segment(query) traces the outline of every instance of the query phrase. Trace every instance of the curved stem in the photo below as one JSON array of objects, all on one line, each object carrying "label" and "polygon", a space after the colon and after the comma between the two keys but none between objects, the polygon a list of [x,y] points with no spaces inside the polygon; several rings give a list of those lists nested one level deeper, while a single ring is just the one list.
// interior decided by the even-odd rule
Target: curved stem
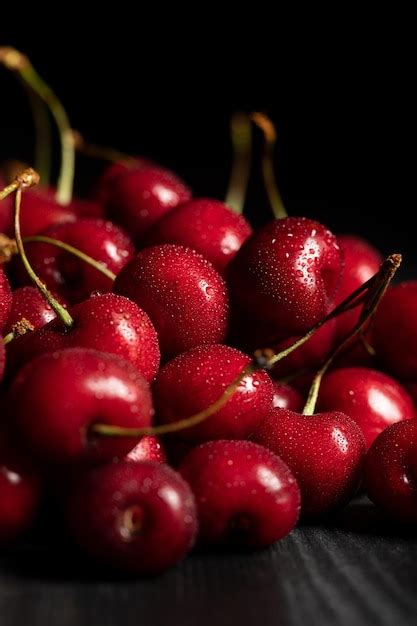
[{"label": "curved stem", "polygon": [[20,52],[12,48],[0,47],[0,62],[4,64],[8,69],[16,71],[25,82],[45,103],[48,107],[56,123],[59,133],[61,145],[61,168],[57,188],[57,201],[65,205],[71,202],[74,178],[75,156],[71,126],[66,112],[62,104],[48,84],[41,78],[26,56]]},{"label": "curved stem", "polygon": [[35,235],[31,236],[23,237],[23,243],[28,243],[37,242],[51,245],[63,250],[75,256],[85,262],[104,275],[112,281],[116,280],[116,275],[103,264],[97,261],[93,258],[80,250],[64,242],[47,236],[39,235]]},{"label": "curved stem", "polygon": [[47,187],[50,183],[51,167],[51,147],[52,143],[50,122],[47,109],[44,103],[39,96],[26,86],[28,97],[30,102],[35,130],[35,134],[36,140],[35,144],[34,165],[36,170],[39,174],[43,184]]},{"label": "curved stem", "polygon": [[15,198],[15,218],[14,222],[15,230],[15,237],[20,257],[29,276],[35,285],[51,307],[67,328],[73,326],[73,319],[69,313],[52,295],[48,290],[45,284],[41,281],[32,268],[27,258],[24,248],[21,235],[20,226],[20,213],[22,189],[18,187]]},{"label": "curved stem", "polygon": [[234,155],[231,174],[225,200],[225,203],[233,209],[237,213],[242,213],[244,207],[249,179],[251,163],[252,145],[252,136],[250,118],[245,113],[237,112],[230,119],[231,135]]},{"label": "curved stem", "polygon": [[262,169],[265,188],[275,217],[280,219],[288,216],[276,180],[274,169],[274,150],[276,142],[276,133],[275,128],[271,120],[263,113],[255,112],[250,115],[251,121],[263,132],[264,138],[264,145],[262,161]]},{"label": "curved stem", "polygon": [[348,346],[352,339],[363,331],[365,327],[372,319],[381,300],[400,265],[402,260],[401,254],[393,254],[388,257],[382,265],[375,281],[369,292],[357,323],[351,331],[345,336],[340,344],[332,351],[323,365],[317,373],[312,383],[303,412],[306,416],[314,414],[322,378],[335,358]]},{"label": "curved stem", "polygon": [[0,201],[4,200],[6,198],[14,192],[19,188],[20,184],[17,180],[14,180],[13,182],[8,185],[0,191]]},{"label": "curved stem", "polygon": [[134,167],[138,160],[127,154],[112,148],[98,145],[86,142],[83,137],[78,131],[73,129],[72,132],[74,146],[76,151],[86,156],[107,161],[111,163],[119,163],[125,165],[128,167]]}]

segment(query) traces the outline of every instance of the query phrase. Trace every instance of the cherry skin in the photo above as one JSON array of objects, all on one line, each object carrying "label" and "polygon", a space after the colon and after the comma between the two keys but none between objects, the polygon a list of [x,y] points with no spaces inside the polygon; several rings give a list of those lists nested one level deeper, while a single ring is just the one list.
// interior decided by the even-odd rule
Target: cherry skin
[{"label": "cherry skin", "polygon": [[243,243],[252,234],[252,229],[247,221],[243,216],[236,213],[225,204],[216,199],[193,199],[181,205],[161,218],[149,234],[147,241],[151,245],[167,243],[172,243],[191,248],[202,254],[219,272],[223,274],[227,265],[235,255]]},{"label": "cherry skin", "polygon": [[[344,265],[341,280],[337,294],[336,300],[336,304],[340,303],[377,273],[383,261],[381,253],[368,242],[360,237],[351,235],[339,235],[338,241],[342,251],[344,259]],[[348,334],[353,328],[359,317],[360,308],[359,307],[340,315],[336,320],[338,338],[341,338]]]},{"label": "cherry skin", "polygon": [[83,348],[74,348],[45,354],[26,365],[14,379],[10,393],[10,403],[13,419],[23,439],[38,458],[46,463],[65,465],[69,463],[98,463],[118,457],[123,457],[136,445],[138,438],[116,438],[90,435],[89,430],[94,423],[100,423],[135,428],[151,425],[153,413],[152,399],[148,384],[131,364],[113,355]]},{"label": "cherry skin", "polygon": [[374,442],[367,455],[365,467],[365,487],[368,495],[372,501],[386,511],[395,519],[406,524],[417,525],[417,419],[413,419],[393,424],[383,431]]},{"label": "cherry skin", "polygon": [[228,280],[233,300],[248,316],[260,321],[274,324],[276,335],[287,337],[304,333],[326,315],[329,302],[333,297],[337,288],[342,266],[342,259],[336,237],[320,223],[306,218],[289,217],[272,222],[256,232],[245,242],[229,265]]},{"label": "cherry skin", "polygon": [[272,544],[287,535],[294,527],[299,517],[300,505],[300,492],[295,478],[285,463],[270,451],[263,447],[248,441],[224,441],[220,440],[205,443],[191,451],[182,462],[179,471],[190,485],[196,498],[199,522],[199,539],[206,544],[232,543],[251,548],[261,548]]},{"label": "cherry skin", "polygon": [[166,463],[166,455],[164,446],[161,440],[154,436],[143,436],[132,450],[125,456],[124,461],[137,462],[150,461],[158,463]]},{"label": "cherry skin", "polygon": [[77,484],[70,495],[66,507],[67,526],[73,539],[92,557],[107,566],[140,575],[153,575],[168,569],[185,556],[194,544],[197,528],[195,501],[190,488],[180,475],[168,466],[150,462],[134,463],[119,462],[106,465],[89,471]]},{"label": "cherry skin", "polygon": [[[10,313],[3,332],[6,334],[12,331],[14,326],[23,319],[27,320],[35,330],[43,326],[56,317],[55,313],[40,293],[37,288],[28,286],[18,288],[12,292],[12,304]],[[62,305],[64,300],[60,299]]]},{"label": "cherry skin", "polygon": [[[165,365],[158,374],[154,386],[155,407],[158,421],[164,424],[171,423],[190,416],[206,408],[217,400],[250,361],[249,357],[233,348],[222,345],[201,346],[180,355]],[[261,370],[245,377],[235,392],[220,410],[196,426],[184,429],[177,433],[180,438],[188,442],[197,443],[212,439],[242,439],[253,433],[271,409],[273,396],[273,384],[267,373]]]},{"label": "cherry skin", "polygon": [[69,329],[65,328],[60,319],[55,319],[36,331],[16,338],[8,346],[8,363],[11,373],[41,354],[72,347],[91,348],[120,356],[134,365],[148,382],[152,381],[158,369],[160,355],[157,334],[147,314],[127,298],[113,294],[106,294],[90,298],[72,308],[71,313],[75,324]]},{"label": "cherry skin", "polygon": [[2,332],[5,325],[9,316],[12,304],[12,294],[10,286],[6,275],[0,264],[0,332]]},{"label": "cherry skin", "polygon": [[137,244],[141,241],[152,226],[165,214],[191,198],[191,191],[184,182],[171,172],[165,169],[157,167],[145,167],[129,170],[113,179],[107,206],[107,212],[110,218],[124,227]]},{"label": "cherry skin", "polygon": [[301,489],[302,505],[302,514],[307,517],[315,518],[345,505],[355,493],[359,485],[365,456],[365,442],[359,426],[345,414],[334,411],[307,416],[289,410],[276,408],[272,410],[253,437],[254,441],[268,448],[283,459],[296,478]]},{"label": "cherry skin", "polygon": [[39,508],[41,492],[41,478],[37,469],[27,457],[24,452],[19,450],[13,438],[2,428],[0,435],[0,543],[4,544],[17,538],[30,528]]},{"label": "cherry skin", "polygon": [[162,245],[144,249],[121,271],[115,282],[114,291],[131,299],[147,312],[157,330],[162,353],[165,359],[200,345],[222,342],[226,334],[228,318],[228,298],[225,283],[210,263],[194,250],[174,245]]},{"label": "cherry skin", "polygon": [[302,411],[304,404],[304,400],[299,391],[287,383],[279,381],[274,381],[273,386],[274,390],[273,395],[273,407],[285,409],[298,412]]},{"label": "cherry skin", "polygon": [[134,163],[115,162],[107,165],[97,180],[91,193],[92,199],[102,206],[109,206],[113,199],[113,186],[117,178],[130,170],[140,169],[144,167],[151,167],[155,165],[149,160],[144,158],[136,157]]},{"label": "cherry skin", "polygon": [[364,435],[367,448],[371,445],[377,436],[390,424],[414,417],[414,409],[412,399],[405,389],[397,381],[383,373],[375,370],[363,368],[342,368],[334,371],[325,376],[321,384],[318,402],[318,408],[322,411],[341,411],[354,420],[360,427]]},{"label": "cherry skin", "polygon": [[403,381],[412,383],[417,381],[417,327],[415,323],[417,312],[417,280],[400,283],[388,291],[381,302],[376,314],[373,329],[373,344],[378,357],[389,372]]},{"label": "cherry skin", "polygon": [[[30,242],[25,244],[25,251],[33,269],[39,277],[53,292],[58,294],[70,303],[77,303],[89,297],[93,291],[103,293],[111,291],[113,284],[112,280],[84,261],[65,251],[49,244],[37,242]],[[128,236],[118,227],[111,222],[93,219],[81,219],[76,222],[58,225],[43,232],[42,234],[68,244],[87,254],[95,260],[102,263],[106,268],[116,274],[133,258],[135,250]],[[15,276],[20,284],[30,284],[30,279],[20,259],[16,259],[15,268]]]}]

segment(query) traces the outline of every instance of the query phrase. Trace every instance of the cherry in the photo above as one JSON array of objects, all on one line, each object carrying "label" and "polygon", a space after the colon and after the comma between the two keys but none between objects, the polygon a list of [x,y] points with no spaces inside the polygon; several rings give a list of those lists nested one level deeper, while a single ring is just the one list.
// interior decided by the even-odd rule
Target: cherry
[{"label": "cherry", "polygon": [[417,524],[417,418],[393,424],[387,428],[376,438],[367,455],[365,467],[365,487],[368,495],[372,501],[386,511],[394,518],[406,524]]},{"label": "cherry", "polygon": [[[236,349],[221,345],[200,346],[180,355],[165,365],[158,374],[154,386],[155,407],[158,421],[163,424],[171,423],[195,414],[211,405],[237,377],[244,367],[250,363],[250,358]],[[212,439],[242,439],[253,433],[272,407],[273,385],[267,373],[261,370],[245,377],[225,405],[213,415],[197,425],[180,431],[180,438],[188,442],[196,443]]]},{"label": "cherry", "polygon": [[3,426],[0,435],[0,543],[6,543],[15,539],[29,529],[38,510],[41,492],[41,481],[39,472],[23,452],[18,450],[16,443]]},{"label": "cherry", "polygon": [[279,381],[274,381],[273,384],[274,389],[273,398],[273,407],[292,410],[297,412],[302,410],[304,405],[304,401],[299,391],[287,383]]},{"label": "cherry", "polygon": [[91,348],[118,355],[132,363],[149,383],[153,379],[158,369],[160,357],[157,334],[147,314],[134,303],[124,297],[113,294],[106,294],[93,297],[71,308],[72,326],[69,328],[65,327],[60,319],[55,319],[36,331],[16,338],[8,346],[8,355],[11,362],[10,367],[12,372],[41,354],[71,347]]},{"label": "cherry", "polygon": [[149,461],[160,463],[166,463],[166,455],[164,447],[160,439],[155,436],[150,435],[148,436],[143,436],[133,449],[125,456],[124,461],[138,462]]},{"label": "cherry", "polygon": [[133,157],[133,163],[130,159],[129,162],[121,161],[110,163],[104,170],[96,182],[92,191],[92,199],[102,206],[108,206],[112,201],[113,190],[112,188],[117,178],[125,173],[129,170],[139,169],[145,167],[152,167],[154,164],[148,159],[137,157]]},{"label": "cherry", "polygon": [[134,428],[150,425],[153,414],[152,398],[147,382],[130,363],[113,355],[83,348],[75,348],[45,354],[27,364],[17,375],[12,384],[9,399],[13,418],[23,438],[41,461],[58,464],[101,462],[126,455],[137,443],[137,438],[131,437],[122,438],[94,437],[89,428],[96,422]]},{"label": "cherry", "polygon": [[392,378],[378,371],[370,369],[353,367],[338,369],[324,377],[320,389],[318,404],[318,408],[323,411],[340,411],[346,414],[357,422],[363,432],[367,447],[371,445],[379,433],[392,423],[412,418],[415,414],[412,400],[405,388]]},{"label": "cherry", "polygon": [[372,343],[378,357],[389,372],[403,381],[413,383],[417,381],[417,328],[415,322],[417,311],[417,280],[400,283],[387,292],[376,314],[373,330]]},{"label": "cherry", "polygon": [[36,288],[29,286],[26,286],[15,289],[12,293],[12,304],[10,313],[4,329],[5,334],[13,331],[13,327],[23,319],[28,321],[33,330],[40,328],[56,317],[55,313]]},{"label": "cherry", "polygon": [[12,294],[8,280],[5,273],[0,264],[0,332],[1,332],[6,323],[11,310],[12,302]]},{"label": "cherry", "polygon": [[180,472],[190,485],[196,498],[199,522],[199,537],[202,542],[209,544],[216,544],[228,542],[251,548],[265,547],[286,536],[294,527],[298,519],[300,507],[300,493],[296,480],[285,463],[267,449],[248,441],[224,441],[220,440],[205,443],[191,451],[181,463]]},{"label": "cherry", "polygon": [[[338,241],[342,251],[344,259],[344,266],[341,280],[337,294],[336,300],[336,304],[341,302],[359,287],[370,279],[373,275],[377,273],[383,259],[379,251],[368,242],[360,237],[351,235],[339,235]],[[337,333],[339,338],[344,337],[353,327],[358,319],[360,309],[353,309],[338,317],[336,321],[337,327]]]},{"label": "cherry", "polygon": [[321,224],[306,218],[289,217],[273,221],[252,235],[242,246],[230,264],[228,274],[231,293],[236,304],[248,315],[260,321],[274,324],[276,335],[287,337],[305,332],[326,315],[329,301],[335,294],[342,266],[341,253],[335,236]]},{"label": "cherry", "polygon": [[140,242],[152,226],[165,214],[184,202],[188,201],[191,196],[191,190],[175,175],[170,171],[157,167],[144,167],[126,171],[112,179],[111,191],[108,198],[107,210],[109,217],[123,226],[136,242]]},{"label": "cherry", "polygon": [[[113,280],[82,260],[65,251],[47,243],[37,241],[29,242],[25,243],[26,254],[34,271],[49,288],[70,303],[76,303],[88,298],[92,292],[107,292],[112,290]],[[94,219],[81,219],[76,222],[64,224],[45,230],[42,235],[68,244],[93,258],[111,272],[117,274],[134,255],[134,248],[128,236],[119,228],[111,222]],[[15,275],[20,284],[30,283],[31,279],[22,263],[18,260],[15,266]]]},{"label": "cherry", "polygon": [[131,299],[148,313],[158,333],[162,354],[168,358],[199,345],[221,342],[226,335],[228,316],[228,298],[224,281],[208,261],[195,251],[177,245],[162,245],[144,249],[120,272],[115,281],[114,291]]},{"label": "cherry", "polygon": [[222,202],[212,199],[193,199],[166,214],[158,221],[150,233],[147,242],[153,244],[174,243],[194,249],[210,261],[219,272],[223,274],[227,265],[252,232],[250,225],[244,217],[236,213]]},{"label": "cherry", "polygon": [[365,454],[365,445],[362,433],[358,425],[345,414],[335,411],[310,415],[304,415],[286,409],[274,408],[262,423],[252,439],[268,448],[283,459],[295,476],[301,489],[302,505],[302,515],[309,517],[318,517],[346,504],[355,493],[359,485]]},{"label": "cherry", "polygon": [[186,555],[193,545],[197,531],[197,524],[194,498],[189,487],[179,474],[166,465],[148,462],[136,463],[119,462],[92,469],[79,481],[70,495],[66,507],[68,528],[73,538],[89,555],[108,566],[141,575],[157,574],[172,566]]}]

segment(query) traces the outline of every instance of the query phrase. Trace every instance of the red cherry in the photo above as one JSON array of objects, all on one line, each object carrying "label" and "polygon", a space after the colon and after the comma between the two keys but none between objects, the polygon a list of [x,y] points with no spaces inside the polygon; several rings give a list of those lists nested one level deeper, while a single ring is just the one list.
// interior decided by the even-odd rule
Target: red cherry
[{"label": "red cherry", "polygon": [[417,327],[415,322],[417,314],[417,280],[402,283],[394,287],[387,292],[377,311],[373,328],[373,345],[379,358],[389,372],[401,380],[412,383],[417,381]]},{"label": "red cherry", "polygon": [[87,462],[97,463],[126,455],[137,442],[137,438],[119,438],[90,436],[89,429],[95,423],[101,423],[136,428],[150,425],[153,414],[152,400],[148,384],[131,364],[113,355],[83,348],[75,348],[45,354],[26,365],[15,378],[10,393],[10,405],[14,420],[23,438],[41,461],[60,464]]},{"label": "red cherry", "polygon": [[[344,259],[344,266],[340,283],[336,299],[336,304],[340,303],[378,272],[383,260],[383,258],[379,251],[368,242],[360,237],[349,235],[340,235],[338,240]],[[336,319],[337,333],[339,338],[346,336],[353,328],[359,317],[360,308],[356,308],[343,314]]]},{"label": "red cherry", "polygon": [[191,451],[182,462],[180,469],[182,475],[189,483],[196,498],[199,522],[199,537],[202,542],[212,544],[231,542],[247,547],[256,548],[267,546],[284,537],[293,529],[298,519],[300,507],[300,493],[296,480],[284,462],[268,450],[251,442],[243,441],[214,441],[203,444]]},{"label": "red cherry", "polygon": [[96,182],[91,195],[96,202],[103,206],[108,206],[112,200],[113,191],[112,188],[117,178],[130,170],[134,170],[144,167],[149,167],[154,165],[150,160],[143,158],[135,157],[135,164],[121,162],[116,162],[112,163],[106,167]]},{"label": "red cherry", "polygon": [[334,296],[338,283],[342,265],[340,251],[335,236],[322,225],[310,219],[291,217],[273,221],[255,233],[243,245],[229,266],[229,282],[232,295],[235,301],[244,312],[258,320],[274,324],[278,336],[290,336],[304,333],[326,315],[329,301]]},{"label": "red cherry", "polygon": [[114,291],[131,299],[148,313],[158,333],[162,354],[167,358],[199,345],[222,342],[226,334],[228,317],[228,298],[224,281],[208,261],[195,251],[175,245],[162,245],[144,249],[121,271],[115,282]]},{"label": "red cherry", "polygon": [[0,436],[0,542],[5,543],[15,539],[31,527],[39,506],[41,491],[41,482],[39,473],[25,455],[17,449],[15,441],[2,429]]},{"label": "red cherry", "polygon": [[343,413],[334,411],[312,415],[304,415],[284,409],[273,409],[254,436],[254,440],[268,448],[283,459],[295,476],[301,489],[302,503],[302,514],[308,517],[318,517],[346,504],[355,493],[359,485],[365,454],[365,445],[362,433],[357,424]]},{"label": "red cherry", "polygon": [[5,273],[0,264],[0,333],[2,330],[6,323],[11,310],[12,302],[12,294],[8,280]]},{"label": "red cherry", "polygon": [[287,409],[298,412],[303,410],[304,402],[303,398],[299,391],[287,383],[279,381],[274,381],[273,384],[274,389],[273,398],[273,407],[278,408]]},{"label": "red cherry", "polygon": [[60,319],[53,320],[40,329],[17,338],[8,344],[8,355],[11,362],[10,367],[12,372],[41,354],[71,347],[91,348],[120,356],[133,364],[149,383],[158,371],[160,357],[157,334],[147,314],[127,298],[113,294],[92,297],[70,309],[75,324],[69,329],[64,326]]},{"label": "red cherry", "polygon": [[[164,424],[175,422],[199,412],[216,401],[250,361],[249,357],[235,349],[224,345],[210,345],[195,348],[178,356],[163,367],[158,374],[154,387],[155,404],[158,421]],[[242,439],[253,433],[272,407],[273,385],[267,373],[261,370],[245,377],[237,389],[222,408],[216,413],[197,425],[180,431],[178,435],[185,441],[197,443],[212,439]]]},{"label": "red cherry", "polygon": [[180,475],[168,466],[149,462],[137,463],[127,463],[119,462],[90,470],[78,483],[67,502],[67,519],[69,530],[74,539],[89,555],[108,566],[142,575],[161,573],[184,557],[194,544],[197,528],[195,504],[190,488]]},{"label": "red cherry", "polygon": [[117,176],[112,180],[111,191],[108,198],[107,210],[110,217],[123,226],[136,242],[140,241],[154,224],[165,214],[191,198],[191,191],[184,182],[170,171],[157,167],[145,167],[127,171],[123,174]]},{"label": "red cherry", "polygon": [[393,424],[387,428],[376,438],[367,455],[365,467],[365,488],[370,499],[396,519],[407,524],[417,524],[417,420],[413,419]]},{"label": "red cherry", "polygon": [[[26,286],[17,289],[12,292],[12,306],[4,331],[5,335],[12,331],[14,325],[23,319],[25,319],[36,329],[40,328],[56,317],[55,313],[40,293],[36,287]],[[59,300],[62,304],[62,299]]]},{"label": "red cherry", "polygon": [[[79,302],[89,297],[91,293],[96,291],[105,293],[112,290],[113,281],[86,262],[63,250],[49,244],[38,242],[30,242],[25,244],[25,251],[32,267],[41,280],[54,292],[60,295],[71,303]],[[83,252],[102,264],[116,275],[134,255],[134,248],[128,236],[119,228],[111,222],[93,219],[81,219],[73,223],[62,224],[53,228],[46,230],[42,234],[70,245]],[[19,259],[14,271],[20,284],[28,284],[31,280]]]},{"label": "red cherry", "polygon": [[147,242],[153,245],[157,244],[170,243],[181,245],[191,248],[202,254],[220,273],[224,273],[226,266],[252,232],[252,228],[244,217],[236,213],[222,202],[212,199],[193,199],[166,214],[163,218],[158,221],[150,233]]},{"label": "red cherry", "polygon": [[164,447],[160,439],[155,436],[143,436],[133,449],[125,456],[124,461],[138,462],[149,461],[160,463],[166,463],[166,455]]},{"label": "red cherry", "polygon": [[354,420],[360,427],[364,435],[367,448],[371,445],[379,433],[393,423],[414,417],[414,409],[412,400],[405,388],[392,378],[378,371],[364,368],[342,368],[334,371],[324,377],[321,384],[318,402],[318,408],[322,411],[341,411]]}]

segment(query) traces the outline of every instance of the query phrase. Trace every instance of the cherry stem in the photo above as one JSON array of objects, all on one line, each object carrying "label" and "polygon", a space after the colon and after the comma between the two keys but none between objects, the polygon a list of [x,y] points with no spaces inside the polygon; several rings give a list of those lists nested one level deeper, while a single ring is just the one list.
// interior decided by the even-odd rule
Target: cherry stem
[{"label": "cherry stem", "polygon": [[48,186],[50,182],[51,166],[51,147],[52,143],[50,122],[48,112],[43,101],[31,89],[27,88],[27,91],[31,107],[36,138],[35,147],[34,162],[35,170],[38,172],[43,185]]},{"label": "cherry stem", "polygon": [[6,345],[12,341],[15,337],[15,335],[13,331],[12,331],[7,334],[7,335],[3,337],[3,341],[4,345]]},{"label": "cherry stem", "polygon": [[[29,262],[25,252],[22,240],[20,226],[20,215],[22,188],[29,185],[20,184],[16,190],[15,197],[15,214],[14,218],[15,236],[18,251],[24,266],[30,278],[48,303],[67,328],[73,326],[73,319],[69,313],[52,295],[47,288],[45,284],[41,281],[32,268]],[[34,177],[35,182],[30,183],[35,185],[39,178],[34,170],[28,169],[20,177],[26,174]]]},{"label": "cherry stem", "polygon": [[127,167],[134,167],[138,161],[135,158],[127,154],[112,148],[98,145],[86,142],[83,136],[76,130],[72,128],[72,137],[75,150],[81,154],[93,158],[99,159],[113,163],[123,164]]},{"label": "cherry stem", "polygon": [[237,112],[232,116],[230,121],[231,137],[234,155],[231,173],[225,200],[225,203],[233,209],[236,213],[241,214],[243,211],[246,197],[251,165],[252,155],[252,138],[251,125],[249,116],[241,112]]},{"label": "cherry stem", "polygon": [[23,237],[23,244],[35,242],[49,244],[65,251],[75,256],[83,261],[104,275],[112,281],[116,280],[116,275],[102,263],[95,260],[95,259],[69,244],[51,237],[40,235],[35,235],[31,236]]},{"label": "cherry stem", "polygon": [[325,362],[316,374],[312,383],[303,412],[304,415],[312,415],[314,414],[321,383],[324,375],[336,357],[349,345],[353,338],[362,333],[374,316],[378,306],[395,274],[402,262],[402,258],[400,254],[391,254],[382,264],[379,271],[374,277],[373,283],[370,287],[362,310],[358,322],[354,327],[343,339],[340,344],[333,349]]},{"label": "cherry stem", "polygon": [[66,205],[71,202],[74,178],[75,155],[72,131],[68,116],[62,104],[48,84],[40,77],[26,55],[13,48],[4,47],[0,47],[0,62],[4,64],[7,68],[18,73],[23,80],[45,103],[50,111],[56,123],[60,137],[61,147],[61,168],[57,188],[56,198],[59,203]]},{"label": "cherry stem", "polygon": [[274,216],[278,219],[287,217],[287,212],[285,208],[279,188],[276,180],[274,168],[274,152],[277,136],[275,128],[273,123],[268,116],[259,112],[253,112],[250,116],[251,121],[261,130],[264,136],[264,142],[262,162],[262,170],[265,187]]},{"label": "cherry stem", "polygon": [[14,324],[11,332],[6,335],[3,339],[3,343],[6,345],[16,338],[34,330],[36,330],[32,323],[28,320],[26,318],[22,317],[19,321]]}]

